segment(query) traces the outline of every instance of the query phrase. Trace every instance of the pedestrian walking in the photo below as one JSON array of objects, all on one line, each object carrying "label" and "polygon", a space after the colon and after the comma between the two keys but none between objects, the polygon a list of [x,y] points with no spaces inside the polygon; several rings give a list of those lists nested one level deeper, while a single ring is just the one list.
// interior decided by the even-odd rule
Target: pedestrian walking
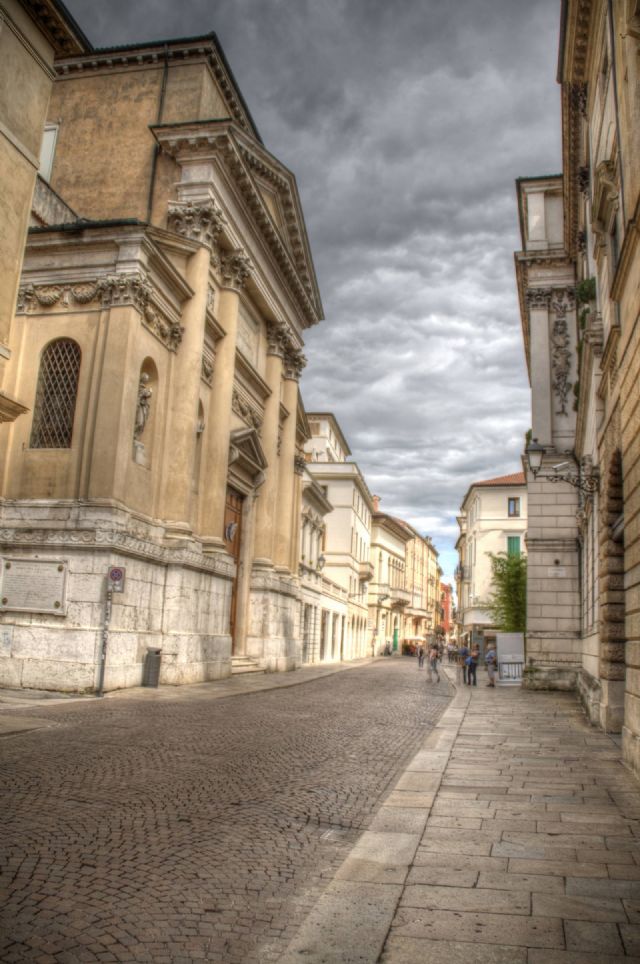
[{"label": "pedestrian walking", "polygon": [[459,664],[462,668],[463,684],[467,684],[468,669],[468,665],[467,661],[470,654],[469,649],[464,642],[458,651],[458,660]]},{"label": "pedestrian walking", "polygon": [[435,674],[437,683],[441,682],[438,668],[439,654],[439,650],[436,644],[433,644],[429,652],[429,681],[433,681],[433,674]]},{"label": "pedestrian walking", "polygon": [[488,681],[487,685],[490,687],[495,688],[495,684],[497,663],[497,655],[495,647],[491,643],[485,654],[485,661],[488,677]]},{"label": "pedestrian walking", "polygon": [[425,657],[425,652],[424,648],[421,643],[417,648],[418,664],[418,668],[422,670],[423,666]]},{"label": "pedestrian walking", "polygon": [[477,686],[477,667],[480,656],[479,648],[476,643],[472,648],[467,660],[467,685]]}]

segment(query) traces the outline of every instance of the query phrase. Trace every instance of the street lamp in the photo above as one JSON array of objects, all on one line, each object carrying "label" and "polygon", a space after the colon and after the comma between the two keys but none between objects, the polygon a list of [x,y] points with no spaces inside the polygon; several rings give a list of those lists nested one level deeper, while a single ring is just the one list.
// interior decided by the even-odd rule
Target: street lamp
[{"label": "street lamp", "polygon": [[525,452],[530,470],[535,479],[539,478],[547,480],[553,483],[566,482],[573,487],[591,495],[599,490],[599,480],[596,471],[588,475],[582,475],[578,472],[570,471],[571,462],[565,461],[553,466],[553,474],[541,474],[542,461],[546,450],[534,437],[527,445]]}]

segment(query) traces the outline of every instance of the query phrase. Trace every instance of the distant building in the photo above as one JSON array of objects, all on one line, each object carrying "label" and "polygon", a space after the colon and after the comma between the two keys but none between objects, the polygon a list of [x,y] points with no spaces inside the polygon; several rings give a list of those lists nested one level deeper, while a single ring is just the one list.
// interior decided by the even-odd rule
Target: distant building
[{"label": "distant building", "polygon": [[321,488],[332,507],[331,513],[326,517],[322,547],[323,575],[346,594],[347,606],[346,626],[342,619],[342,609],[336,605],[338,600],[321,605],[320,658],[340,658],[351,659],[372,655],[372,650],[368,622],[368,592],[374,569],[370,563],[373,498],[356,463],[347,461],[350,450],[334,415],[330,413],[310,413],[308,417],[310,437],[305,443],[306,472]]},{"label": "distant building", "polygon": [[492,588],[492,574],[490,554],[520,555],[525,549],[525,537],[527,530],[527,491],[524,473],[512,474],[476,482],[470,486],[463,500],[457,519],[460,531],[456,546],[459,556],[459,564],[456,572],[458,599],[458,636],[468,644],[477,644],[483,649],[489,641],[495,641],[495,632],[490,615],[486,607]]},{"label": "distant building", "polygon": [[451,585],[446,583],[441,583],[440,589],[441,591],[442,626],[446,638],[450,639],[454,627],[453,620],[453,589]]}]

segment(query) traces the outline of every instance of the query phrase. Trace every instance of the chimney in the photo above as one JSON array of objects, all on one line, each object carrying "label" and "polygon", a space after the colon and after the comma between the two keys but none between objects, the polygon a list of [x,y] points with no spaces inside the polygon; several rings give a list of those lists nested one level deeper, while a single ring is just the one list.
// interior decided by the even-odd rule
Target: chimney
[{"label": "chimney", "polygon": [[380,497],[377,495],[373,495],[372,499],[373,499],[374,512],[379,512]]}]

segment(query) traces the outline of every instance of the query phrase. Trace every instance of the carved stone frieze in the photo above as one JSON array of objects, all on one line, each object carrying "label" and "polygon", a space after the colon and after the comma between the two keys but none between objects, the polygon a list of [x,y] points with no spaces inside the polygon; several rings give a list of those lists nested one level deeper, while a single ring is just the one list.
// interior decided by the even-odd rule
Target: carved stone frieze
[{"label": "carved stone frieze", "polygon": [[259,432],[262,427],[263,421],[263,417],[259,411],[249,402],[247,398],[235,388],[232,395],[232,410],[249,426],[255,429]]},{"label": "carved stone frieze", "polygon": [[216,264],[223,286],[237,290],[241,289],[245,284],[251,274],[253,269],[250,261],[242,249],[237,249],[233,251],[220,253],[217,259]]},{"label": "carved stone frieze", "polygon": [[578,168],[576,178],[579,190],[583,195],[588,196],[590,191],[590,170],[588,166],[582,166]]},{"label": "carved stone frieze", "polygon": [[547,287],[531,288],[526,291],[526,298],[529,310],[544,310],[549,308],[552,294],[552,289]]},{"label": "carved stone frieze", "polygon": [[35,313],[42,309],[55,308],[59,311],[73,311],[96,303],[101,308],[133,306],[140,312],[144,325],[170,350],[175,352],[182,338],[183,328],[164,311],[157,300],[155,290],[146,273],[141,270],[127,274],[111,275],[89,281],[49,285],[39,285],[27,284],[20,287],[17,308],[18,313]]},{"label": "carved stone frieze", "polygon": [[167,223],[169,229],[184,237],[201,243],[210,247],[215,245],[227,221],[222,212],[214,200],[210,199],[202,203],[170,201],[168,207],[168,214]]},{"label": "carved stone frieze", "polygon": [[570,94],[573,107],[577,110],[586,121],[587,118],[587,111],[588,89],[586,83],[573,83],[571,86]]},{"label": "carved stone frieze", "polygon": [[573,288],[555,289],[552,294],[551,305],[553,316],[550,339],[552,370],[552,383],[558,406],[556,410],[557,415],[569,415],[568,402],[571,389],[570,375],[571,367],[571,341],[567,313],[574,308],[575,300],[575,293]]}]

